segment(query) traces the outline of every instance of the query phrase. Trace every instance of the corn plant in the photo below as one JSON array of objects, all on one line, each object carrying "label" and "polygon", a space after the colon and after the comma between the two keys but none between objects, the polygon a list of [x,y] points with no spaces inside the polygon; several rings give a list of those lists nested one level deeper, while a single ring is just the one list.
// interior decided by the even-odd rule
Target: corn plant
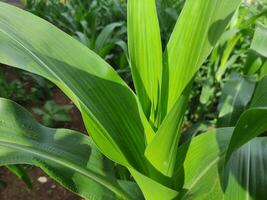
[{"label": "corn plant", "polygon": [[[135,88],[135,92],[123,81],[110,65],[86,47],[44,20],[24,11],[4,3],[0,3],[0,62],[43,76],[53,82],[71,99],[81,112],[90,137],[71,130],[47,128],[37,123],[25,109],[10,100],[0,98],[0,165],[21,164],[31,164],[39,167],[65,187],[87,199],[137,199],[160,200],[183,199],[263,199],[267,196],[265,188],[267,184],[264,175],[266,171],[266,141],[264,137],[257,140],[255,146],[260,148],[246,154],[242,162],[236,164],[231,161],[233,153],[246,143],[266,130],[267,107],[253,106],[242,114],[235,126],[215,129],[180,144],[181,130],[192,82],[198,70],[220,38],[241,0],[187,0],[164,52],[162,53],[161,39],[155,1],[128,0],[128,39],[129,57]],[[117,178],[113,165],[124,166],[131,175],[128,179]],[[234,171],[244,175],[244,179],[235,179]],[[249,168],[252,158],[259,164]],[[266,54],[263,44],[260,49]]]}]

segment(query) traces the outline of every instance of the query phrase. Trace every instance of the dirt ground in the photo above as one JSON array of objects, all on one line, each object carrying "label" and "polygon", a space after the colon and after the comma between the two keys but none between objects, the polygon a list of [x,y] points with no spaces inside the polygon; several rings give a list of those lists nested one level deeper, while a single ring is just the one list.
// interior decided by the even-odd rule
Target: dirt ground
[{"label": "dirt ground", "polygon": [[[29,190],[25,184],[12,173],[2,166],[0,169],[0,179],[4,182],[6,186],[0,190],[0,199],[3,200],[80,200],[82,199],[66,190],[52,180],[40,170],[34,167],[28,171],[32,179],[33,183],[33,189]],[[43,183],[40,182],[40,177],[42,179],[47,178],[47,182]]]}]

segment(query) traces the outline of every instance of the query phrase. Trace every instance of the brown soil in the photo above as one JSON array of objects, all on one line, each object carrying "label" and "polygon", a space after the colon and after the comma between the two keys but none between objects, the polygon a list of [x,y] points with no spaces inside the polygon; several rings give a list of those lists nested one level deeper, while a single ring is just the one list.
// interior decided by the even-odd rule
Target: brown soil
[{"label": "brown soil", "polygon": [[[0,189],[0,199],[3,200],[81,200],[81,198],[77,196],[66,190],[52,180],[39,169],[37,168],[33,168],[29,170],[29,175],[31,176],[33,183],[33,189],[29,190],[25,184],[12,173],[2,166],[0,169],[0,179],[4,181],[6,185],[5,189]],[[38,181],[38,177],[47,177],[47,183],[42,183]]]}]

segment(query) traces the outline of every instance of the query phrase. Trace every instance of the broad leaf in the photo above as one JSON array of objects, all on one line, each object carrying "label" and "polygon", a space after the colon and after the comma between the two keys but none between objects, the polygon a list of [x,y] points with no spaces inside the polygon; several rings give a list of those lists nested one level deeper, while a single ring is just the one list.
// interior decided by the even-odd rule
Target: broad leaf
[{"label": "broad leaf", "polygon": [[161,84],[162,70],[162,51],[159,24],[157,16],[156,5],[155,0],[128,0],[128,38],[129,54],[131,62],[131,67],[136,91],[145,113],[148,118],[150,117],[151,123],[156,125],[155,123],[156,117],[155,115],[158,108],[158,103]]},{"label": "broad leaf", "polygon": [[[170,110],[180,95],[211,51],[224,31],[231,18],[241,1],[242,0],[187,0],[183,10],[178,20],[167,47],[165,55],[164,76],[164,81],[168,81],[169,94],[168,95],[168,111]],[[162,101],[164,103],[166,99]]]},{"label": "broad leaf", "polygon": [[145,154],[147,158],[153,165],[157,169],[166,176],[171,177],[173,176],[174,169],[176,161],[177,155],[177,151],[180,138],[181,134],[181,130],[183,123],[184,116],[188,103],[189,95],[191,91],[191,84],[179,98],[175,105],[165,118],[156,134],[151,142],[146,149]]},{"label": "broad leaf", "polygon": [[0,3],[0,62],[9,65],[38,74],[48,79],[54,83],[70,97],[82,113],[85,124],[93,139],[102,152],[110,158],[126,166],[132,166],[143,172],[148,171],[145,163],[144,154],[146,143],[152,138],[154,133],[144,115],[135,95],[130,89],[110,66],[98,56],[77,41],[47,22],[24,11],[4,3]]},{"label": "broad leaf", "polygon": [[255,32],[251,46],[251,50],[252,49],[261,55],[265,57],[267,57],[267,26],[264,26],[262,25],[258,27]]},{"label": "broad leaf", "polygon": [[87,199],[116,199],[116,195],[120,198],[128,199],[135,198],[128,195],[119,185],[113,174],[111,166],[109,162],[97,149],[89,137],[74,131],[62,129],[52,129],[39,125],[28,112],[12,101],[0,98],[0,158],[0,165],[21,164],[28,164],[35,165],[43,169],[49,175],[70,190]]},{"label": "broad leaf", "polygon": [[231,157],[229,161],[225,172],[228,176],[227,180],[227,186],[225,190],[225,200],[245,200],[256,200],[265,199],[267,195],[266,184],[267,186],[267,180],[265,175],[267,172],[267,137],[259,137],[254,139],[236,151]]},{"label": "broad leaf", "polygon": [[204,133],[183,144],[178,150],[177,158],[176,175],[174,181],[178,190],[180,191],[178,199],[185,199],[183,200],[192,199],[196,200],[211,199],[223,199],[223,192],[221,188],[220,182],[220,178],[219,163],[222,159],[225,153],[230,140],[233,128],[222,128]]},{"label": "broad leaf", "polygon": [[224,127],[235,126],[236,123],[240,116],[245,110],[251,99],[254,92],[255,87],[256,83],[256,77],[252,76],[250,76],[244,77],[236,73],[232,73],[229,78],[224,85],[222,89],[222,93],[221,97],[219,101],[218,112],[219,110],[219,117],[217,125],[220,127]]},{"label": "broad leaf", "polygon": [[266,107],[267,105],[267,76],[266,76],[262,78],[257,85],[256,89],[251,102],[250,107]]},{"label": "broad leaf", "polygon": [[246,111],[243,113],[238,121],[233,133],[227,152],[225,162],[229,162],[228,161],[233,152],[248,142],[255,137],[263,133],[267,130],[267,107],[259,107],[255,108],[251,108]]},{"label": "broad leaf", "polygon": [[[264,57],[267,57],[267,26],[266,26],[260,25],[262,26],[258,26],[254,34],[252,42],[248,56],[244,70],[245,73],[250,75],[259,72],[259,70],[266,67],[266,62]],[[263,70],[264,72],[259,75],[262,77],[267,74],[264,69]]]},{"label": "broad leaf", "polygon": [[144,175],[133,169],[129,169],[135,180],[140,187],[144,195],[146,200],[171,200],[175,199],[178,195],[178,192],[161,184],[158,182]]}]

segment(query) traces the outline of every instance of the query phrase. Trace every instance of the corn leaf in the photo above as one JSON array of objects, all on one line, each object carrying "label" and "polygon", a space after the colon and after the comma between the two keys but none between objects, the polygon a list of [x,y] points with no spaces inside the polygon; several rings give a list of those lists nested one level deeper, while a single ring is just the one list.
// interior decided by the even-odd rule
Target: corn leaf
[{"label": "corn leaf", "polygon": [[18,165],[10,165],[6,166],[8,170],[15,174],[18,177],[26,184],[29,189],[32,189],[32,181],[30,177],[22,166]]},{"label": "corn leaf", "polygon": [[[152,138],[154,133],[150,125],[146,119],[135,95],[131,90],[108,64],[95,54],[77,41],[47,22],[24,11],[4,3],[0,3],[0,63],[2,63],[35,73],[48,79],[54,83],[63,91],[67,94],[80,110],[83,116],[87,129],[101,151],[111,159],[120,163],[126,166],[132,166],[142,172],[148,171],[145,163],[144,154],[146,143]],[[20,19],[24,19],[22,24]]]},{"label": "corn leaf", "polygon": [[245,200],[243,199],[250,200],[265,199],[267,195],[266,185],[267,181],[265,174],[267,173],[267,137],[258,137],[243,146],[235,152],[234,152],[229,161],[226,167],[225,172],[227,178],[225,179],[226,183],[225,194],[225,198],[223,199],[230,200]]},{"label": "corn leaf", "polygon": [[244,68],[244,71],[245,75],[252,75],[257,73],[261,68],[263,63],[262,56],[258,53],[255,51],[251,49],[250,48],[248,55]]},{"label": "corn leaf", "polygon": [[146,176],[145,176],[134,169],[129,169],[135,180],[140,187],[144,195],[146,200],[170,200],[174,199],[178,196],[178,192],[170,188],[165,186],[154,180]]},{"label": "corn leaf", "polygon": [[153,165],[157,169],[166,176],[171,177],[173,176],[173,174],[177,156],[177,151],[180,138],[181,134],[181,130],[183,123],[184,115],[188,104],[188,100],[191,89],[191,84],[179,98],[175,105],[165,118],[156,134],[151,142],[146,149],[145,154],[147,158]]},{"label": "corn leaf", "polygon": [[[168,82],[167,87],[169,88],[167,109],[170,110],[189,82],[210,53],[213,48],[224,31],[231,18],[241,1],[242,0],[187,0],[183,10],[177,22],[167,47],[165,54],[164,76],[163,79]],[[166,99],[162,101],[164,103]]]},{"label": "corn leaf", "polygon": [[178,160],[175,173],[176,175],[174,179],[175,184],[176,188],[180,191],[178,199],[184,200],[191,199],[197,200],[210,199],[223,199],[223,191],[220,184],[220,178],[219,163],[223,159],[233,131],[233,128],[221,128],[204,133],[183,144],[178,150],[177,159]]},{"label": "corn leaf", "polygon": [[267,105],[267,89],[266,91],[267,85],[267,76],[266,76],[262,78],[257,85],[256,89],[251,102],[250,107],[266,107]]},{"label": "corn leaf", "polygon": [[103,29],[98,36],[95,42],[95,49],[93,49],[97,52],[100,52],[102,48],[110,42],[110,38],[112,35],[115,29],[123,25],[121,24],[123,23],[112,23],[108,25],[104,28]]},{"label": "corn leaf", "polygon": [[232,73],[229,78],[224,85],[222,89],[222,94],[219,101],[218,109],[219,113],[219,117],[217,125],[219,127],[228,127],[235,126],[235,125],[238,120],[240,116],[245,110],[251,99],[253,95],[256,83],[256,77],[254,76],[241,76],[240,74],[236,73]]},{"label": "corn leaf", "polygon": [[260,26],[256,29],[251,46],[251,50],[252,49],[264,57],[267,57],[267,26],[261,25],[263,26]]},{"label": "corn leaf", "polygon": [[264,133],[267,129],[267,107],[257,107],[255,108],[251,108],[246,111],[243,113],[238,121],[233,133],[227,152],[225,162],[226,163],[228,162],[230,157],[232,153],[255,137],[259,135]]},{"label": "corn leaf", "polygon": [[116,196],[126,199],[134,199],[128,193],[123,190],[115,178],[110,163],[97,149],[89,137],[74,131],[62,129],[52,129],[39,125],[28,112],[12,101],[0,98],[0,158],[0,165],[21,164],[29,164],[37,166],[44,170],[50,176],[67,188],[72,191],[87,199],[116,199]]},{"label": "corn leaf", "polygon": [[266,65],[267,49],[267,26],[261,25],[259,26],[258,26],[254,34],[254,36],[251,45],[247,60],[244,68],[244,72],[249,75],[258,73],[259,71],[263,71],[262,72],[260,75],[260,77],[262,77],[267,74],[264,68],[266,68],[267,64]]},{"label": "corn leaf", "polygon": [[158,127],[155,123],[156,117],[155,115],[157,110],[160,90],[161,85],[162,63],[162,51],[159,24],[157,16],[156,5],[155,0],[128,0],[128,38],[129,54],[131,62],[131,66],[135,87],[137,94],[145,113],[148,118],[150,117],[151,123]]}]

